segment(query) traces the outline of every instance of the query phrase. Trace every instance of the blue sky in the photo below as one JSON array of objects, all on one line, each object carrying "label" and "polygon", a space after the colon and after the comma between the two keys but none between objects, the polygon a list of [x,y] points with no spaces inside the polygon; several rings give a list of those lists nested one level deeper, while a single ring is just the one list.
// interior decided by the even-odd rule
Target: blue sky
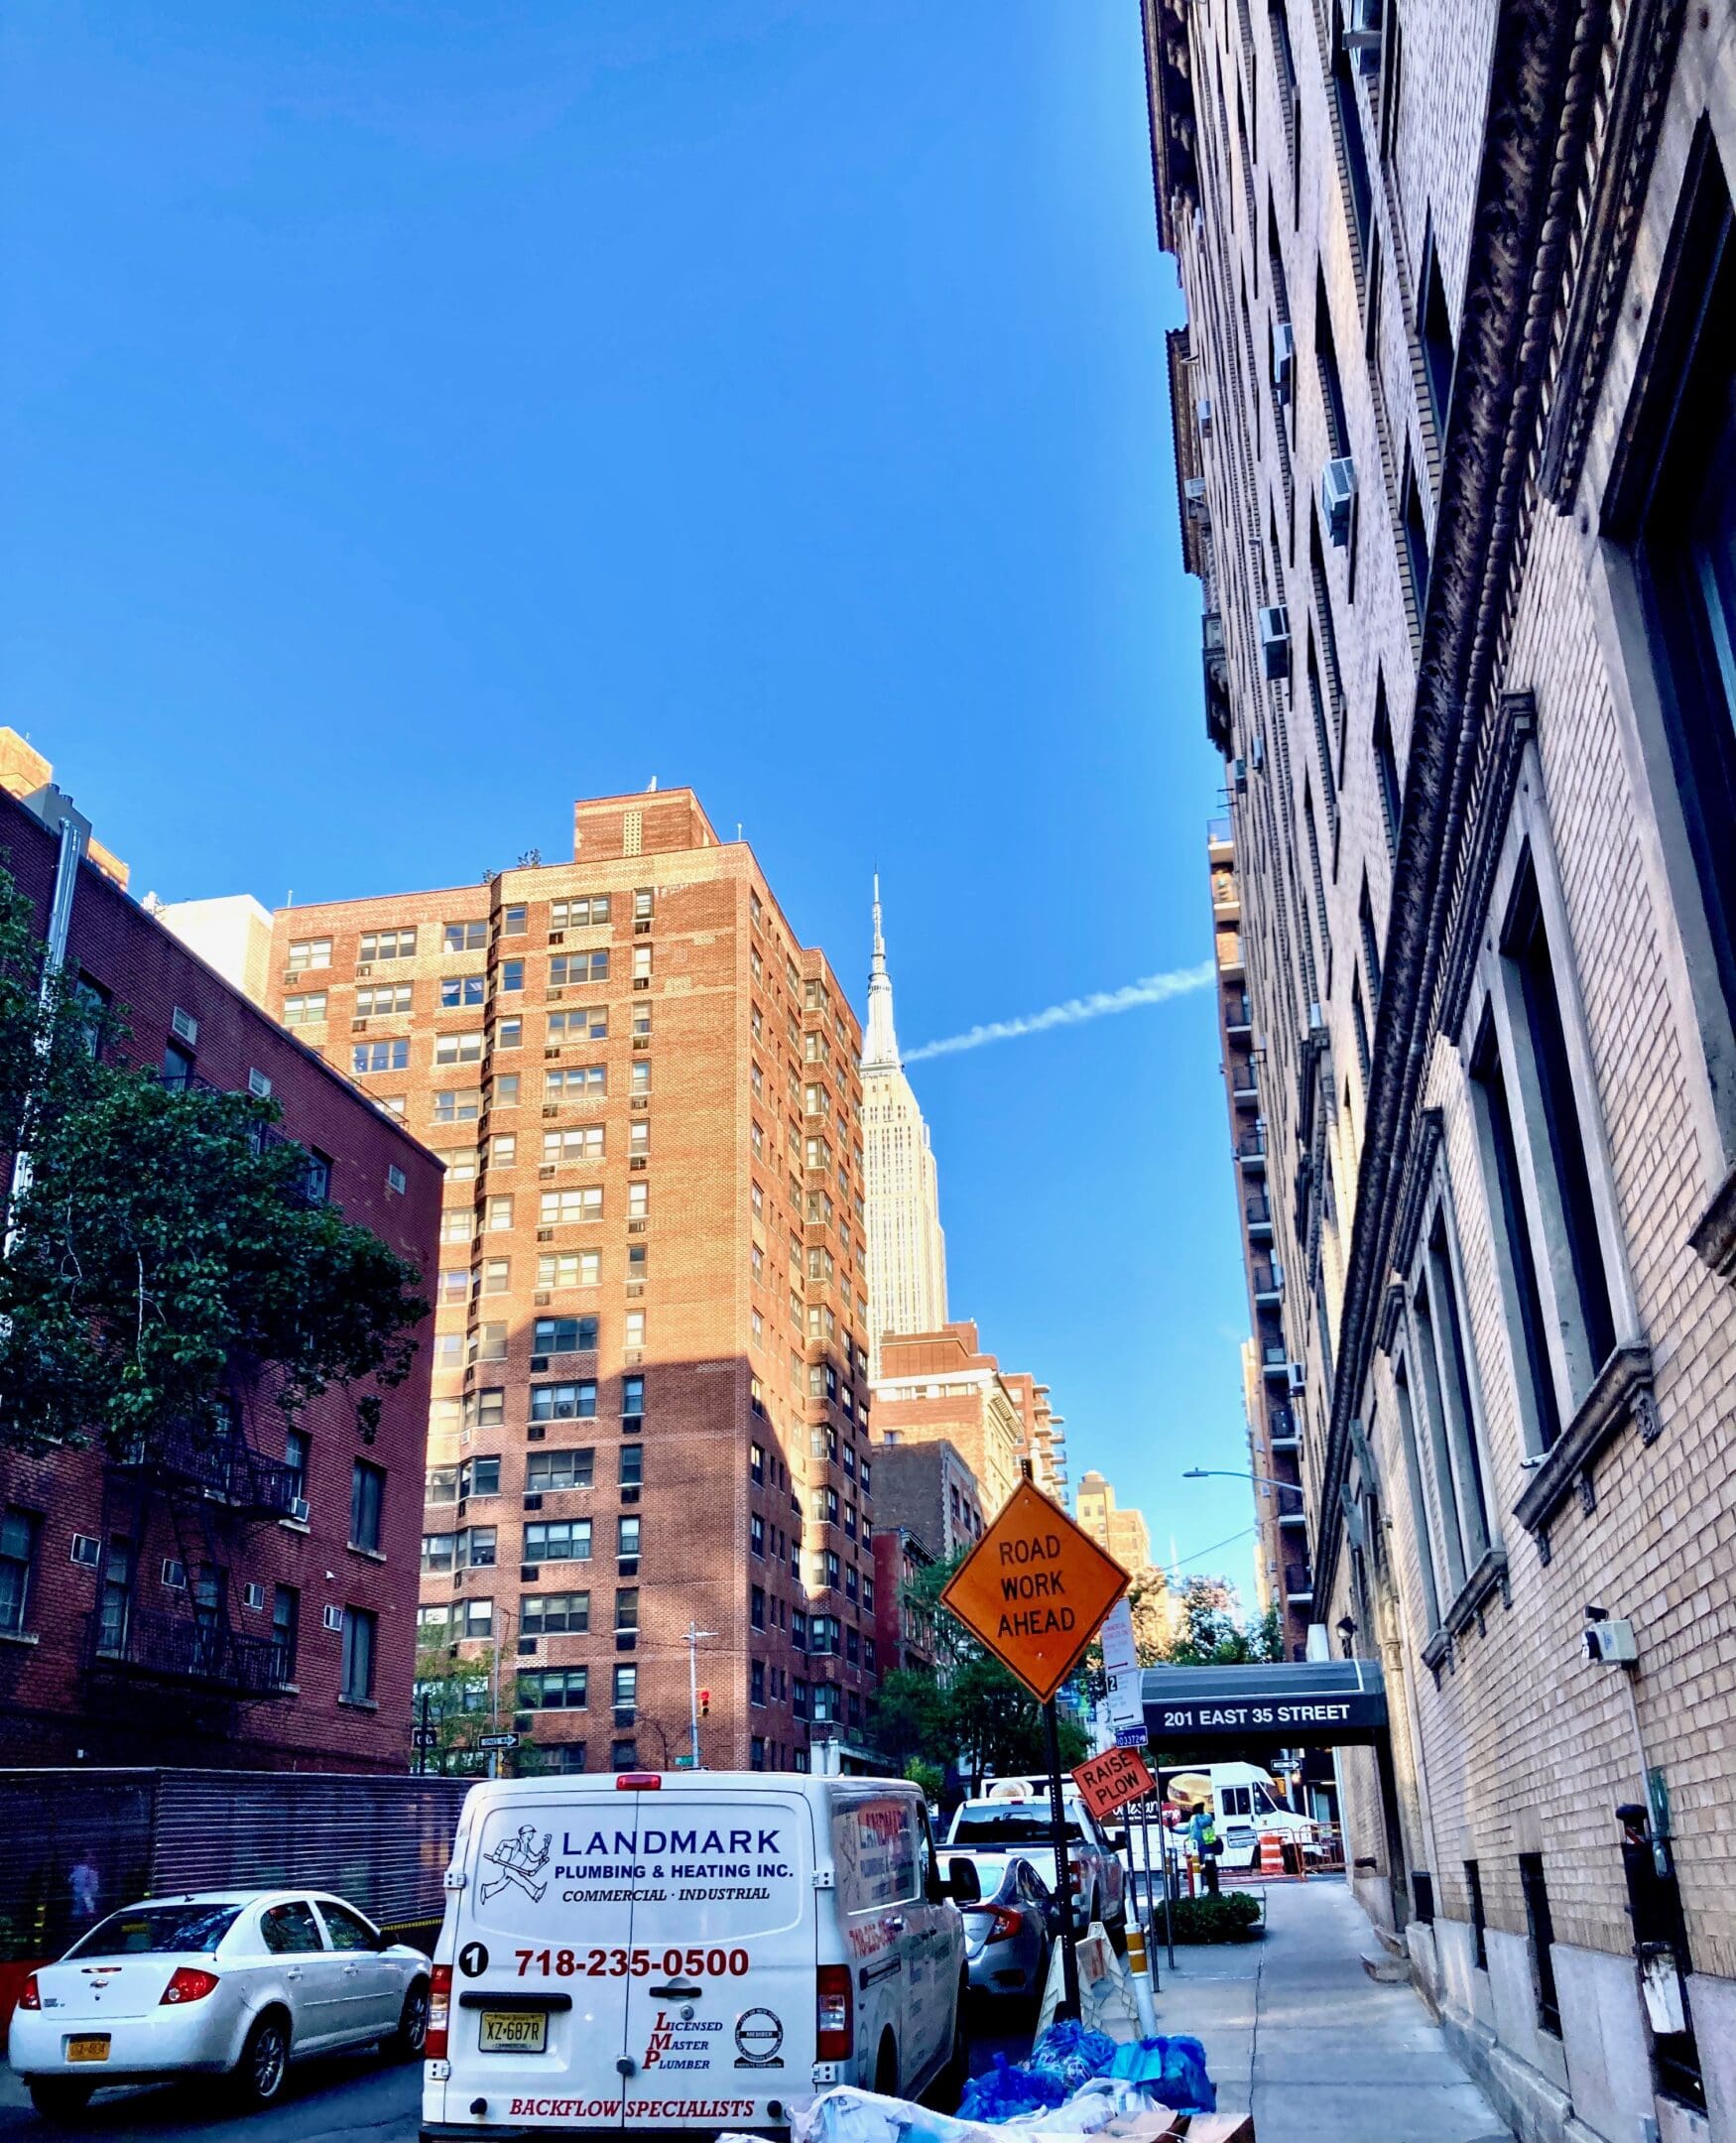
[{"label": "blue sky", "polygon": [[[150,7],[16,0],[0,26],[0,717],[31,734],[145,889],[173,899],[245,889],[274,904],[471,878],[533,846],[564,853],[572,796],[689,781],[722,831],[744,825],[797,928],[859,983],[866,970],[870,873],[879,868],[906,1049],[1198,963],[1210,952],[1203,832],[1220,777],[1200,721],[1196,589],[1179,568],[1161,340],[1180,302],[1154,231],[1137,8],[1111,0],[154,0]],[[1047,1378],[1069,1421],[1073,1477],[1098,1464],[1185,1556],[1248,1523],[1245,1488],[1178,1481],[1187,1463],[1243,1464],[1237,1349],[1245,1324],[1211,993],[1198,991],[916,1065],[939,1159],[953,1302],[1004,1360]],[[1208,1560],[1245,1579],[1244,1543]]]}]

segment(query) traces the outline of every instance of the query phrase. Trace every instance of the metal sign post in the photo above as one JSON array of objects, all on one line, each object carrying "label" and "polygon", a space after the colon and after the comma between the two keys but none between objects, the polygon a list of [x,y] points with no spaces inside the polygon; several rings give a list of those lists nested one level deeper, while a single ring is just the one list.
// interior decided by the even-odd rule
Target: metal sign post
[{"label": "metal sign post", "polygon": [[[1146,1924],[1147,1955],[1152,1961],[1152,1975],[1154,1990],[1162,1987],[1155,1960],[1157,1920],[1150,1847],[1149,1794],[1141,1797],[1137,1805],[1141,1837],[1141,1857],[1144,1865],[1146,1885]],[[1173,1968],[1174,1960],[1172,1949],[1170,1961]],[[1160,1821],[1160,1839],[1162,1835],[1162,1826]]]},{"label": "metal sign post", "polygon": [[1043,1705],[1049,1770],[1052,1833],[1057,1879],[1056,1890],[1062,1905],[1063,1999],[1055,2014],[1076,2021],[1080,2018],[1080,1994],[1076,1943],[1062,1788],[1056,1705],[1053,1696]]},{"label": "metal sign post", "polygon": [[940,1601],[1031,1693],[1043,1706],[1049,1771],[1052,1831],[1057,1894],[1062,1907],[1063,2004],[1060,2013],[1079,2019],[1080,1996],[1055,1700],[1111,1606],[1128,1589],[1129,1576],[1064,1512],[1028,1481],[1023,1481],[944,1588]]}]

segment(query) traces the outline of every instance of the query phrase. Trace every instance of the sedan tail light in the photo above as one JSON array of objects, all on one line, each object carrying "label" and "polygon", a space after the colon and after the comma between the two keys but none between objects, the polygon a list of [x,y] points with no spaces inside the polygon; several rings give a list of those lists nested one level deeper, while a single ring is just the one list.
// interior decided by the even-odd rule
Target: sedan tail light
[{"label": "sedan tail light", "polygon": [[28,1977],[15,2006],[22,2011],[41,2011],[41,1998],[37,1974],[33,1971]]},{"label": "sedan tail light", "polygon": [[160,2000],[160,2005],[177,2005],[202,2000],[212,1993],[219,1983],[219,1975],[202,1968],[182,1966],[175,1970]]},{"label": "sedan tail light", "polygon": [[433,1968],[431,1985],[429,2015],[424,2051],[426,2059],[443,2061],[448,2057],[448,2035],[452,1969],[449,1964],[435,1964]]},{"label": "sedan tail light", "polygon": [[822,1965],[817,1968],[816,2059],[820,2061],[847,2061],[853,2055],[853,2002],[850,1967],[841,1965]]},{"label": "sedan tail light", "polygon": [[[970,1912],[970,1917],[974,1922],[979,1916],[986,1917],[988,1924],[982,1932],[984,1941],[990,1943],[1010,1939],[1019,1933],[1023,1923],[1019,1912],[1005,1907],[984,1907]],[[980,1932],[973,1928],[972,1932]]]}]

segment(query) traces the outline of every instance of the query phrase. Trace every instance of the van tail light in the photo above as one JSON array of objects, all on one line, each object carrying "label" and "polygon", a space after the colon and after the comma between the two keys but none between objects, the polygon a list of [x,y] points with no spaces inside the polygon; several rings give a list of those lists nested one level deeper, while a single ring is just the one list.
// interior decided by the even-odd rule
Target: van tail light
[{"label": "van tail light", "polygon": [[660,1774],[651,1773],[629,1772],[618,1774],[615,1781],[616,1791],[641,1791],[661,1789],[662,1779]]},{"label": "van tail light", "polygon": [[853,2005],[850,1967],[843,1965],[822,1965],[817,1968],[816,2059],[825,2062],[848,2061],[853,2053]]},{"label": "van tail light", "polygon": [[42,2005],[37,1973],[33,1971],[28,1977],[16,2004],[17,2010],[33,2012],[40,2011]]},{"label": "van tail light", "polygon": [[219,1984],[219,1975],[202,1968],[182,1966],[175,1970],[160,2000],[160,2005],[179,2005],[199,2001],[210,1995]]},{"label": "van tail light", "polygon": [[435,1963],[432,1972],[429,2014],[424,2052],[426,2060],[442,2061],[448,2058],[449,2019],[452,1970],[451,1965]]}]

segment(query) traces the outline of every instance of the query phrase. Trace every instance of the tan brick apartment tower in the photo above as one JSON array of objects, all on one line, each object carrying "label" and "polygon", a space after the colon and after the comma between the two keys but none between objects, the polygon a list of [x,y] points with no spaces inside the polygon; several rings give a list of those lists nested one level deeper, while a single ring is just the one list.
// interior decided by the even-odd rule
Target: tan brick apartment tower
[{"label": "tan brick apartment tower", "polygon": [[1233,828],[1223,819],[1208,829],[1208,852],[1221,1044],[1244,1267],[1248,1284],[1251,1337],[1245,1350],[1244,1400],[1258,1536],[1259,1605],[1278,1609],[1284,1658],[1305,1658],[1312,1611],[1312,1583],[1305,1503],[1300,1482],[1300,1426],[1290,1403],[1290,1384],[1298,1372],[1283,1327],[1284,1269],[1274,1250],[1275,1230],[1261,1081],[1248,994]]},{"label": "tan brick apartment tower", "polygon": [[857,1741],[875,1671],[858,1024],[822,955],[800,945],[747,845],[719,842],[692,792],[679,789],[577,804],[572,863],[506,870],[479,884],[286,910],[276,916],[271,1007],[446,1160],[446,1180],[424,1555],[424,1637],[500,1646],[504,1685],[516,1667],[512,1724],[562,1765],[592,1770],[671,1763],[688,1743],[687,1626],[715,1632],[698,1654],[711,1708],[700,1732],[706,1765],[805,1769],[814,1728]]},{"label": "tan brick apartment tower", "polygon": [[[1225,759],[1264,1162],[1309,1531],[1313,1642],[1381,1660],[1392,1721],[1391,1775],[1364,1751],[1341,1751],[1354,1886],[1408,1954],[1460,2050],[1526,2137],[1736,2139],[1736,1870],[1731,1738],[1736,1709],[1736,8],[1630,0],[1144,0],[1161,242],[1178,257],[1189,322],[1170,343],[1184,557],[1202,584],[1205,718]],[[1635,1665],[1598,1656],[1626,1635],[1587,1617],[1633,1628]]]}]

